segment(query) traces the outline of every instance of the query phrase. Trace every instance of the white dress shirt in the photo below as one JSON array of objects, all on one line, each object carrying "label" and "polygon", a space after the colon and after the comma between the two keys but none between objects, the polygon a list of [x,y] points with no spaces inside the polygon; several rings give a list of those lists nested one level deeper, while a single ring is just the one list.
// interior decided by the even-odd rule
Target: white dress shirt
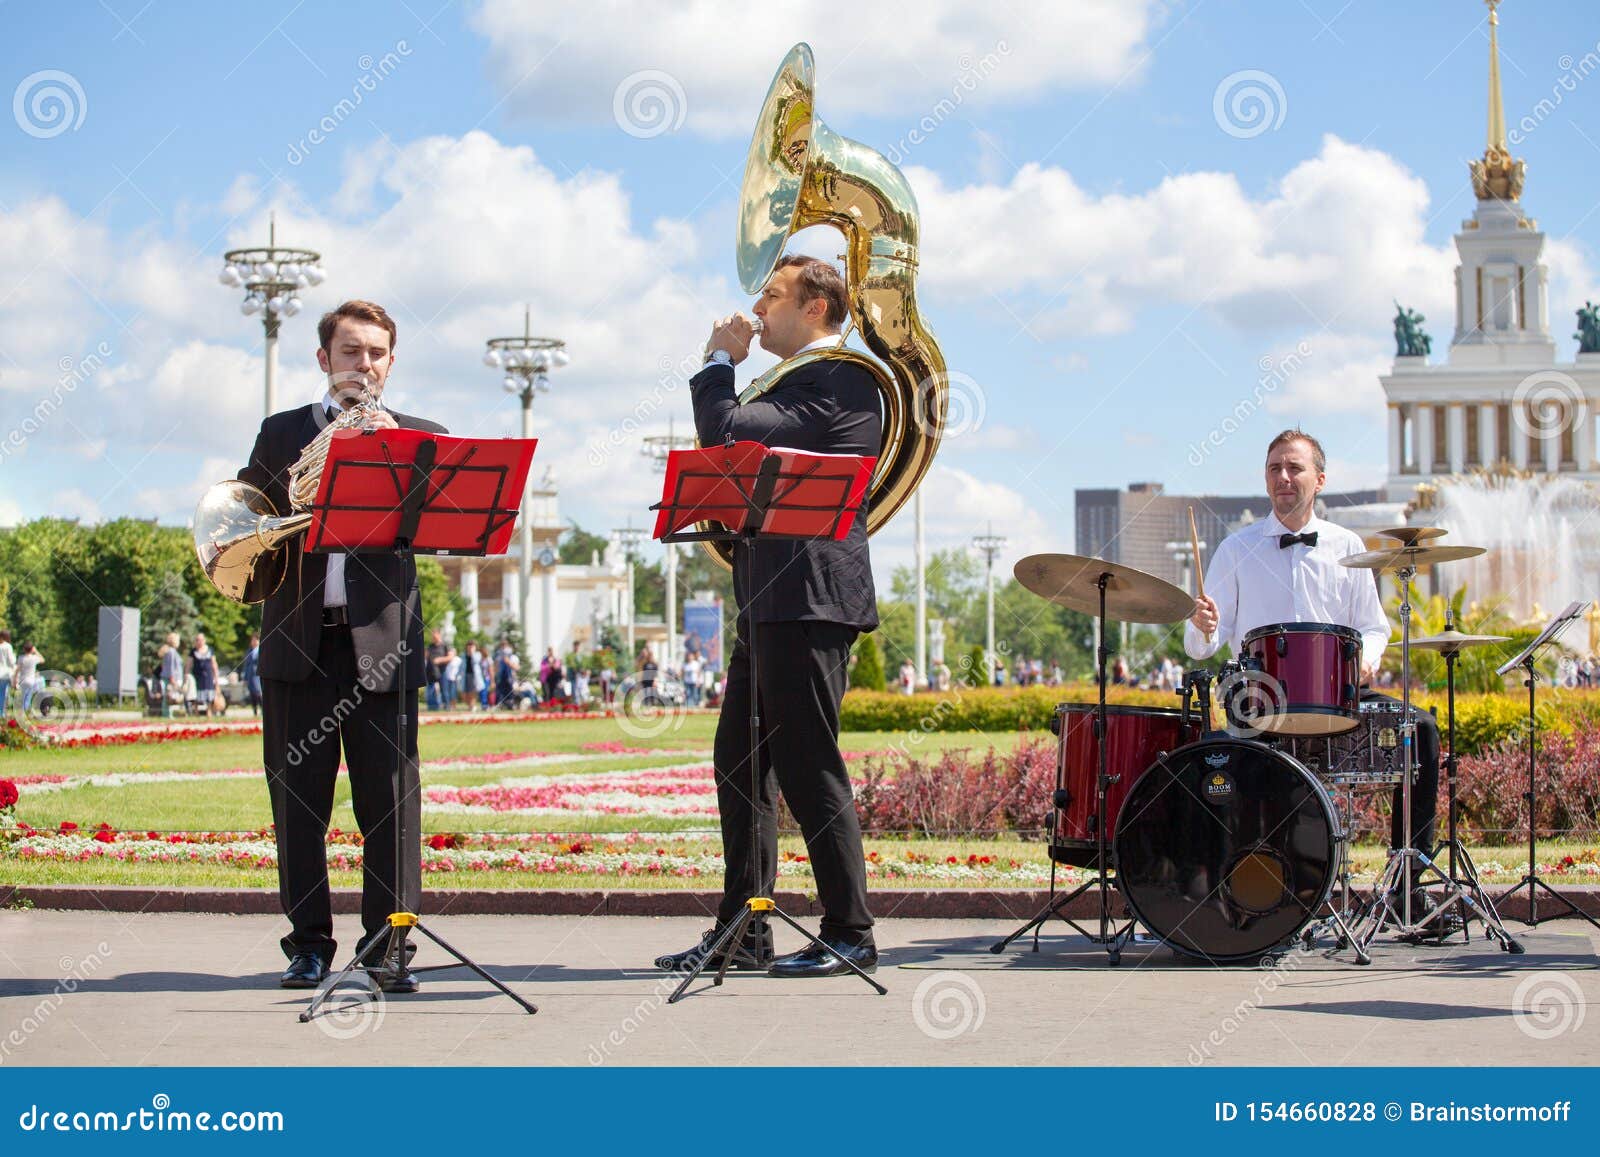
[{"label": "white dress shirt", "polygon": [[1210,643],[1192,621],[1185,624],[1185,652],[1196,660],[1205,660],[1230,643],[1235,659],[1241,654],[1243,637],[1258,627],[1285,622],[1328,623],[1354,628],[1362,634],[1363,666],[1376,668],[1392,632],[1380,601],[1373,571],[1343,567],[1338,560],[1367,549],[1359,535],[1314,516],[1300,533],[1317,533],[1316,546],[1297,543],[1281,548],[1280,536],[1289,532],[1273,514],[1228,536],[1217,548],[1205,577],[1205,592],[1216,604],[1220,622]]},{"label": "white dress shirt", "polygon": [[[346,553],[341,550],[327,553],[326,569],[322,605],[326,607],[340,607],[347,606],[347,597],[345,581]],[[341,403],[334,398],[331,391],[326,392],[321,404],[325,418],[329,410],[340,411],[344,408]],[[382,407],[381,398],[377,404]]]}]

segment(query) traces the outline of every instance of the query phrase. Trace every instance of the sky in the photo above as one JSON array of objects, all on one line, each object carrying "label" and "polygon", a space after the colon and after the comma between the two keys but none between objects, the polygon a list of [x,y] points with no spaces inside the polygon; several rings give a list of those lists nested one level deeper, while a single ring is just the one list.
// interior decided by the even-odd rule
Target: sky
[{"label": "sky", "polygon": [[[1297,423],[1327,446],[1332,491],[1380,484],[1387,445],[1379,375],[1391,365],[1395,301],[1423,312],[1440,358],[1451,333],[1453,236],[1474,206],[1466,165],[1485,147],[1489,9],[1479,0],[1192,0],[1077,0],[1073,4],[924,0],[910,21],[903,3],[831,5],[515,1],[221,5],[112,0],[64,5],[0,2],[0,95],[12,93],[11,119],[0,118],[0,525],[49,514],[97,520],[131,514],[183,526],[204,488],[243,465],[263,413],[263,327],[218,280],[224,250],[264,243],[274,213],[280,242],[321,251],[327,278],[283,329],[279,405],[319,398],[315,316],[350,296],[384,302],[400,325],[388,401],[474,436],[517,434],[519,407],[482,360],[486,338],[521,332],[525,306],[535,334],[565,339],[571,358],[535,403],[536,470],[555,470],[563,514],[593,531],[646,522],[659,485],[640,438],[693,425],[682,362],[694,363],[713,319],[744,307],[732,252],[738,187],[751,126],[775,66],[797,40],[815,49],[818,115],[835,131],[878,148],[905,171],[923,216],[918,301],[952,372],[950,428],[924,486],[928,549],[958,548],[989,528],[1007,539],[1000,565],[1037,551],[1073,550],[1073,490],[1151,480],[1181,493],[1256,493],[1265,443]],[[1500,9],[1501,76],[1514,153],[1529,166],[1522,206],[1545,230],[1557,348],[1571,358],[1574,309],[1599,294],[1600,10],[1593,3],[1507,0]],[[879,586],[913,557],[910,507],[872,540]],[[832,257],[839,242],[812,229],[795,248]],[[740,368],[745,379],[772,364],[760,354]]]}]

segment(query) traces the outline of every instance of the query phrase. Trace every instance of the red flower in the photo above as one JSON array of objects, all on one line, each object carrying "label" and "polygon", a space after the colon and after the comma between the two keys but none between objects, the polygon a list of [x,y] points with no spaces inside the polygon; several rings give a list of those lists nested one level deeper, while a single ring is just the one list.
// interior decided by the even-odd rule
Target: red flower
[{"label": "red flower", "polygon": [[428,846],[435,850],[443,850],[454,846],[454,837],[445,833],[435,833],[428,838]]},{"label": "red flower", "polygon": [[117,834],[109,825],[103,822],[96,830],[93,837],[97,842],[106,843],[115,842]]},{"label": "red flower", "polygon": [[59,826],[58,832],[65,834],[77,831],[79,826],[75,822],[69,821],[63,821]]},{"label": "red flower", "polygon": [[0,810],[13,806],[18,802],[19,792],[13,781],[6,779],[0,779]]}]

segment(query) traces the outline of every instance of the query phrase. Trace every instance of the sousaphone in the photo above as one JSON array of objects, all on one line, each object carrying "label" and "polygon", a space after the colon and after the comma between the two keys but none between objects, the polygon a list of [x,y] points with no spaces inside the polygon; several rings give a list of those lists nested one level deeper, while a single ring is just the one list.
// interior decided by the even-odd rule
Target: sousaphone
[{"label": "sousaphone", "polygon": [[[875,533],[906,504],[930,468],[947,421],[948,379],[943,355],[918,311],[915,291],[920,227],[916,200],[900,170],[877,150],[833,132],[814,113],[814,62],[810,46],[800,42],[785,56],[771,84],[752,135],[741,192],[736,261],[743,290],[752,297],[762,292],[793,233],[818,224],[839,228],[845,241],[844,272],[851,321],[838,347],[806,352],[777,364],[739,394],[741,405],[771,391],[792,371],[822,359],[849,359],[867,368],[878,384],[883,410],[882,445],[869,492],[868,534]],[[723,566],[731,566],[731,545],[718,542],[703,544]],[[876,359],[843,346],[852,327]]]}]

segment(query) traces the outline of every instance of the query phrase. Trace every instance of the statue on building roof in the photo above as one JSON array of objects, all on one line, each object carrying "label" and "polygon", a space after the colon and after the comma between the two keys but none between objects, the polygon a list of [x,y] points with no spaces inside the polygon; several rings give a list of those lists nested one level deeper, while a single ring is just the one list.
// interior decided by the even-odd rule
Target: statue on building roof
[{"label": "statue on building roof", "polygon": [[1574,336],[1580,342],[1579,353],[1600,353],[1600,307],[1586,301],[1585,306],[1577,311],[1579,330]]},{"label": "statue on building roof", "polygon": [[1431,352],[1431,338],[1421,329],[1426,317],[1414,311],[1401,306],[1396,302],[1397,313],[1394,320],[1394,329],[1397,346],[1396,357],[1427,357]]}]

